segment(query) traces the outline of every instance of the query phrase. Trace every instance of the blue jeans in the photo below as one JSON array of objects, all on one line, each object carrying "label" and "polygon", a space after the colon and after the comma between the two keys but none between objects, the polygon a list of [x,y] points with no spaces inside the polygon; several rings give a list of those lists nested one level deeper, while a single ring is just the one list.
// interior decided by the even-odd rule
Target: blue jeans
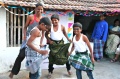
[{"label": "blue jeans", "polygon": [[31,73],[29,73],[29,78],[32,79],[40,79],[41,73],[41,69],[39,68],[37,72],[33,74]]},{"label": "blue jeans", "polygon": [[[82,79],[81,71],[82,73],[82,71],[78,69],[76,69],[76,71],[77,79]],[[91,70],[87,70],[86,72],[89,78],[90,79],[94,79],[93,76],[92,71]]]}]

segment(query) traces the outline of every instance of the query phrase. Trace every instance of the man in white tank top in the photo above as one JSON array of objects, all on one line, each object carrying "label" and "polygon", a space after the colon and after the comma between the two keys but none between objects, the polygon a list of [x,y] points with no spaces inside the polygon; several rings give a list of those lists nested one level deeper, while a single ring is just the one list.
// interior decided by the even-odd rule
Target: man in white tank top
[{"label": "man in white tank top", "polygon": [[51,27],[51,22],[49,18],[47,17],[43,17],[40,21],[38,26],[34,27],[29,34],[29,37],[27,41],[26,54],[26,67],[29,72],[30,72],[29,75],[30,79],[40,79],[41,73],[41,69],[40,65],[43,59],[42,60],[42,55],[44,55],[48,54],[48,50],[41,50],[39,44],[40,46],[40,40],[42,36],[41,30],[42,31],[48,31]]},{"label": "man in white tank top", "polygon": [[[54,61],[57,59],[53,59],[56,57],[52,55],[52,52],[57,51],[56,54],[59,53],[59,49],[61,49],[64,45],[65,47],[63,39],[63,35],[66,37],[69,42],[71,42],[71,41],[68,37],[64,26],[59,24],[59,15],[58,14],[54,14],[51,16],[51,20],[53,25],[52,24],[51,29],[48,33],[47,31],[46,34],[45,33],[47,39],[49,43],[50,52],[49,57],[49,70],[48,68],[49,73],[48,78],[50,79],[51,77],[52,72],[53,74],[53,68],[54,70],[53,65],[53,64],[62,65]],[[66,67],[69,75],[71,75],[70,69],[70,65],[67,61],[66,63]],[[62,52],[60,52],[62,55],[63,52],[67,53],[69,53],[64,51],[67,50],[68,52],[68,49],[69,45],[66,45],[67,48],[65,49],[64,48]],[[63,46],[61,47],[58,46],[61,44],[63,44]],[[48,34],[50,34],[50,37],[48,37]],[[55,47],[56,48],[53,47],[54,45]]]}]

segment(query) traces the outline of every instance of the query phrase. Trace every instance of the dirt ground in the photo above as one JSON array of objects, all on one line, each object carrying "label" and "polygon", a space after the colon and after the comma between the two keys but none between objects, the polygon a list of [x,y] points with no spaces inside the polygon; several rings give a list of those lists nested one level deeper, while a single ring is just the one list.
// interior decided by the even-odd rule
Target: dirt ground
[{"label": "dirt ground", "polygon": [[[95,70],[93,72],[94,79],[120,79],[120,62],[111,63],[110,60],[111,59],[109,59],[103,58],[105,59],[101,59],[103,60],[99,62],[95,62]],[[77,79],[76,76],[76,72],[74,68],[72,66],[71,72],[72,70],[72,75],[70,76],[68,75],[65,67],[61,67],[63,68],[58,68],[54,69],[54,71],[53,75],[51,79]],[[13,77],[15,78],[12,79],[29,79],[28,76],[28,71],[24,70],[21,70],[19,74]],[[47,69],[43,70],[42,71],[42,75],[40,79],[47,79],[48,71]],[[8,75],[9,75],[10,72],[6,72],[8,73],[1,73],[0,75],[0,79],[9,79]],[[85,72],[83,70],[82,76],[83,74],[83,79],[88,79],[88,78]]]}]

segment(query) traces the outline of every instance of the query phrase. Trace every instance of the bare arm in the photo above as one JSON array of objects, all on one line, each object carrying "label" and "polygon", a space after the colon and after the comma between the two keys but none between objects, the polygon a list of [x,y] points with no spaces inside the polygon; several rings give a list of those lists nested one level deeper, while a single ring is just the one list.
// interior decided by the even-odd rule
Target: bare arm
[{"label": "bare arm", "polygon": [[110,33],[113,34],[120,35],[120,32],[118,31],[114,31],[110,30]]},{"label": "bare arm", "polygon": [[73,40],[72,38],[72,46],[70,52],[69,51],[68,55],[71,55],[74,49],[74,45]]},{"label": "bare arm", "polygon": [[38,52],[39,52],[39,49],[35,47],[32,43],[33,40],[37,37],[39,32],[38,33],[37,29],[33,29],[35,30],[31,31],[31,35],[27,42],[27,45],[34,50]]},{"label": "bare arm", "polygon": [[45,33],[46,32],[42,31],[42,36],[40,40],[40,46],[43,47],[45,45],[42,45],[43,40],[45,35]]},{"label": "bare arm", "polygon": [[70,52],[69,51],[68,55],[71,55],[74,49],[74,44],[72,42],[72,46]]},{"label": "bare arm", "polygon": [[44,50],[40,50],[40,49],[35,47],[32,43],[33,40],[37,37],[38,37],[38,36],[40,33],[41,32],[37,29],[35,29],[31,31],[31,35],[27,42],[27,45],[32,49],[41,54],[43,54],[43,55],[48,53],[48,51]]},{"label": "bare arm", "polygon": [[68,37],[64,26],[62,25],[61,25],[64,36],[66,37],[69,42],[72,42]]},{"label": "bare arm", "polygon": [[84,43],[85,41],[90,51],[91,59],[94,64],[94,58],[92,48],[88,39],[87,36],[83,35],[83,37]]},{"label": "bare arm", "polygon": [[23,39],[26,40],[26,36],[27,28],[31,20],[31,16],[28,16],[27,20],[26,21],[25,25],[23,29],[24,33],[24,35]]},{"label": "bare arm", "polygon": [[50,32],[50,30],[45,32],[45,36],[48,42],[48,43],[52,44],[52,42],[49,36]]}]

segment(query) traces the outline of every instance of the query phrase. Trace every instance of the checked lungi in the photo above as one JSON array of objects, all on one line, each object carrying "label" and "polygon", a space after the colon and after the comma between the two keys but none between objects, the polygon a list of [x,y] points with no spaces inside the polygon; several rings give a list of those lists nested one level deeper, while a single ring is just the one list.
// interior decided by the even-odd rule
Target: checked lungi
[{"label": "checked lungi", "polygon": [[[40,65],[42,62],[43,61],[42,56],[41,54],[35,51],[29,47],[27,45],[26,51],[25,49],[26,54],[25,52],[26,56],[26,67],[28,71],[31,71],[29,72],[33,74],[36,73],[38,70],[39,68],[41,71]],[[41,73],[41,72],[40,71],[40,73]]]},{"label": "checked lungi", "polygon": [[102,40],[93,39],[95,40],[93,40],[94,45],[93,50],[94,58],[98,60],[102,58],[103,58],[103,50],[104,44]]},{"label": "checked lungi", "polygon": [[70,55],[68,59],[69,60],[71,65],[76,69],[85,70],[93,70],[94,69],[94,65],[91,61],[89,53],[87,51],[85,52],[75,52],[76,54],[74,55]]}]

